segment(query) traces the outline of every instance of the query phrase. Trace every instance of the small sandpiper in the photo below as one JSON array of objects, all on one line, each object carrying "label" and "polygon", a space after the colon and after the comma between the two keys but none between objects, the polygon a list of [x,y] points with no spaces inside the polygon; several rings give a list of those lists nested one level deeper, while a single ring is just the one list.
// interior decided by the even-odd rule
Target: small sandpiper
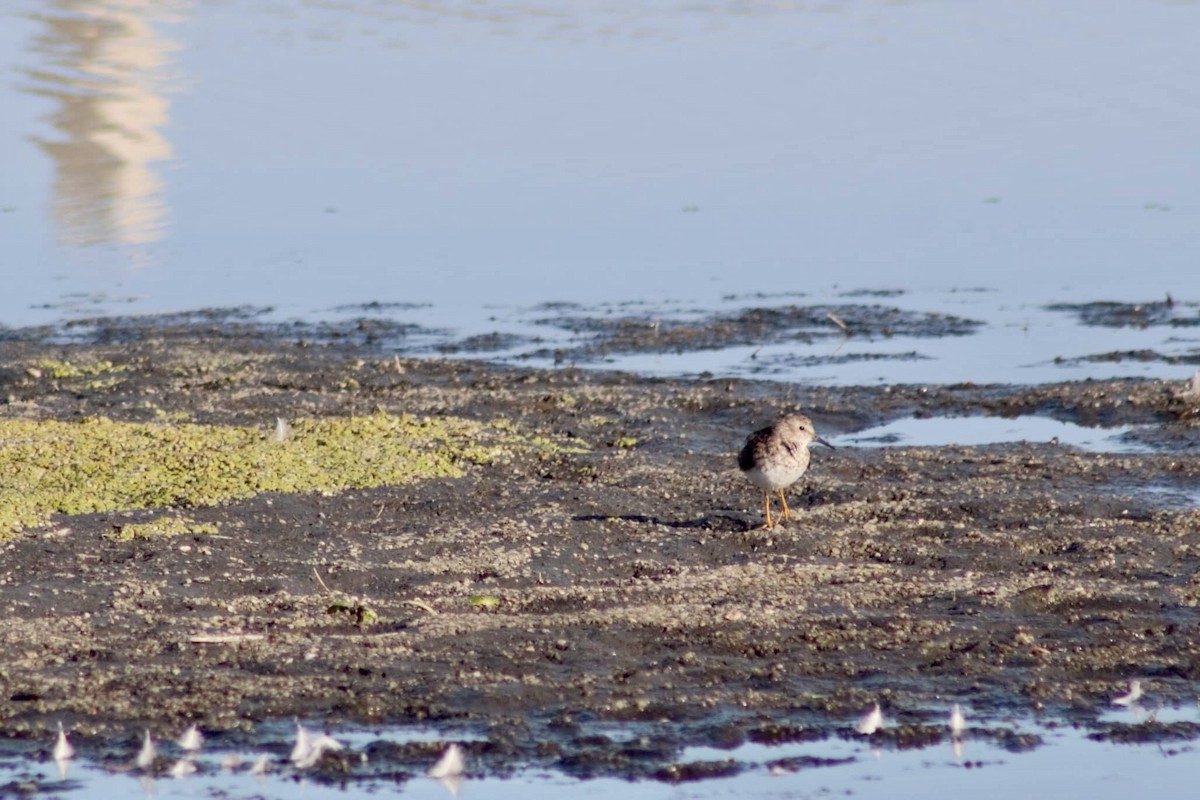
[{"label": "small sandpiper", "polygon": [[778,492],[782,507],[782,521],[786,522],[791,514],[783,491],[803,476],[810,462],[809,444],[815,441],[833,449],[833,445],[816,434],[812,422],[804,415],[787,415],[772,425],[752,433],[747,439],[738,457],[738,465],[749,481],[764,492],[765,529],[774,528],[771,512],[771,493]]}]

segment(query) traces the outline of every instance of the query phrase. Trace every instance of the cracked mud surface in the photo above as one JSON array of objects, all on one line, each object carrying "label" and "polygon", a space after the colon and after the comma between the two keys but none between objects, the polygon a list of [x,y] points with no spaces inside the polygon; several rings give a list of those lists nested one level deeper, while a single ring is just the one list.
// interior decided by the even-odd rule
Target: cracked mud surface
[{"label": "cracked mud surface", "polygon": [[[984,714],[1043,712],[1096,726],[1100,736],[1129,736],[1096,722],[1107,700],[1135,676],[1162,702],[1195,697],[1200,673],[1200,509],[1160,504],[1153,488],[1193,492],[1200,483],[1200,403],[1161,381],[1118,381],[1011,387],[810,388],[731,380],[652,380],[612,373],[513,370],[466,362],[393,359],[359,340],[312,345],[246,325],[236,331],[190,325],[114,333],[97,343],[53,344],[34,338],[1,342],[6,416],[69,421],[95,416],[134,422],[182,418],[209,425],[259,425],[267,436],[276,421],[389,412],[507,422],[523,433],[579,442],[589,450],[470,467],[464,477],[330,494],[271,494],[185,512],[192,521],[221,531],[120,541],[106,534],[180,509],[136,510],[66,517],[0,542],[0,736],[38,743],[60,718],[76,731],[76,746],[106,759],[134,742],[145,725],[166,736],[196,721],[218,742],[281,741],[293,716],[323,724],[422,724],[479,737],[470,754],[488,773],[534,762],[575,774],[686,779],[723,768],[674,764],[681,746],[848,736],[855,717],[875,700],[897,724],[877,735],[903,746],[937,738],[946,704],[959,701]],[[798,406],[830,438],[903,416],[1040,413],[1084,425],[1145,424],[1155,453],[1110,455],[1045,444],[817,451],[807,478],[788,495],[800,515],[785,528],[762,532],[760,497],[736,471],[734,454],[747,433]],[[40,358],[127,366],[116,381],[56,378],[27,371]],[[428,745],[380,746],[380,764],[425,764]],[[1196,736],[1176,727],[1145,728],[1142,737]],[[640,733],[634,744],[610,735],[615,726]]]}]

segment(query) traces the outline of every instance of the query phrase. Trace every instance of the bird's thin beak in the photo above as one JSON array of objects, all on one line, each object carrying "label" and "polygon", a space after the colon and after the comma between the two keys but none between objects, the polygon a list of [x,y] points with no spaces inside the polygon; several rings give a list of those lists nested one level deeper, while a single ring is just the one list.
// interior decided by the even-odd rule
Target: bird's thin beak
[{"label": "bird's thin beak", "polygon": [[831,444],[823,438],[819,436],[814,437],[815,441],[828,447],[831,449],[838,449]]}]

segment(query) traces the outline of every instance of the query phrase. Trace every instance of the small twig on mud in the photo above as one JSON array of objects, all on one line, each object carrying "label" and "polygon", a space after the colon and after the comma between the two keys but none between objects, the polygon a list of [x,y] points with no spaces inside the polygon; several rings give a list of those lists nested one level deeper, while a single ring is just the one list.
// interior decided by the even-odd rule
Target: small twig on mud
[{"label": "small twig on mud", "polygon": [[326,593],[332,594],[332,592],[322,579],[318,572],[316,568],[313,568],[314,575],[319,583]]},{"label": "small twig on mud", "polygon": [[373,521],[377,522],[380,519],[386,508],[386,504],[381,502],[379,505],[379,511],[377,515]]},{"label": "small twig on mud", "polygon": [[437,610],[427,603],[423,601],[410,599],[402,602],[401,604],[413,606],[432,614],[438,614]]},{"label": "small twig on mud", "polygon": [[266,637],[262,634],[246,633],[240,633],[236,634],[198,634],[191,636],[189,641],[194,644],[223,644],[262,640]]},{"label": "small twig on mud", "polygon": [[850,332],[847,324],[835,314],[831,311],[827,312],[826,317],[848,334]]}]

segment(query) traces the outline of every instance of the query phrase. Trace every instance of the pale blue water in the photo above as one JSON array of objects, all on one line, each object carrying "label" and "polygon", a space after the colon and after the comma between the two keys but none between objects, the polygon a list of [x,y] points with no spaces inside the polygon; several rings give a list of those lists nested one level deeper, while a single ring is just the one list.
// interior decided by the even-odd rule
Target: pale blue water
[{"label": "pale blue water", "polygon": [[1025,441],[1046,443],[1053,442],[1066,446],[1097,452],[1148,452],[1152,449],[1143,443],[1121,440],[1123,435],[1134,430],[1133,425],[1113,428],[1091,428],[1043,417],[1023,415],[1016,417],[955,417],[905,418],[837,438],[838,443],[856,447],[893,446],[935,447],[948,445],[973,446]]},{"label": "pale blue water", "polygon": [[[1163,362],[1054,363],[1099,352],[1153,348],[1170,355],[1197,353],[1197,328],[1099,331],[1041,307],[1056,301],[1200,299],[1200,147],[1200,51],[1194,45],[1200,10],[1196,3],[1053,0],[1031,9],[1006,3],[531,2],[477,0],[430,5],[391,0],[277,4],[256,0],[96,3],[7,1],[0,9],[0,255],[0,323],[19,325],[97,313],[133,313],[248,304],[273,306],[277,316],[312,319],[339,305],[377,300],[431,305],[391,314],[463,336],[497,330],[530,333],[528,308],[549,301],[645,303],[649,314],[827,300],[849,289],[901,289],[907,294],[880,302],[968,316],[989,323],[981,333],[958,340],[853,343],[837,368],[807,366],[794,356],[825,356],[821,348],[769,346],[754,367],[773,379],[821,382],[1023,382],[1130,375],[1186,379],[1191,370]],[[750,349],[618,359],[611,366],[668,374],[744,374]],[[917,361],[860,360],[891,351],[919,353]]]},{"label": "pale blue water", "polygon": [[[185,797],[208,796],[286,800],[350,797],[463,798],[511,798],[577,796],[604,798],[695,798],[699,800],[736,796],[799,798],[851,795],[860,797],[925,798],[935,785],[938,795],[1001,798],[1017,795],[1041,798],[1124,800],[1130,797],[1185,797],[1192,791],[1200,761],[1194,741],[1170,741],[1159,744],[1123,744],[1087,739],[1087,729],[1017,719],[979,721],[967,710],[968,731],[957,748],[948,738],[928,747],[904,750],[877,746],[863,736],[772,746],[748,743],[732,749],[689,747],[680,752],[678,763],[737,761],[743,768],[737,776],[678,784],[605,778],[580,780],[543,768],[522,769],[510,777],[472,777],[471,762],[461,783],[448,784],[418,775],[400,784],[385,779],[353,778],[342,784],[317,781],[273,758],[269,774],[254,777],[246,771],[256,755],[249,751],[238,754],[243,762],[234,772],[221,766],[228,753],[204,752],[197,759],[199,773],[182,779],[141,777],[135,772],[115,772],[81,760],[66,763],[65,774],[55,763],[0,763],[0,780],[35,779],[65,797]],[[375,741],[437,740],[426,731],[386,730],[334,732],[354,756]],[[972,728],[1041,736],[1041,743],[1029,751],[1011,752]],[[1113,709],[1102,716],[1102,721],[1136,725],[1150,720],[1147,709]],[[1153,718],[1162,723],[1196,721],[1195,706],[1158,709]],[[780,760],[806,757],[845,760],[829,766],[807,766],[795,771],[771,768]],[[64,777],[73,783],[55,783]]]}]

